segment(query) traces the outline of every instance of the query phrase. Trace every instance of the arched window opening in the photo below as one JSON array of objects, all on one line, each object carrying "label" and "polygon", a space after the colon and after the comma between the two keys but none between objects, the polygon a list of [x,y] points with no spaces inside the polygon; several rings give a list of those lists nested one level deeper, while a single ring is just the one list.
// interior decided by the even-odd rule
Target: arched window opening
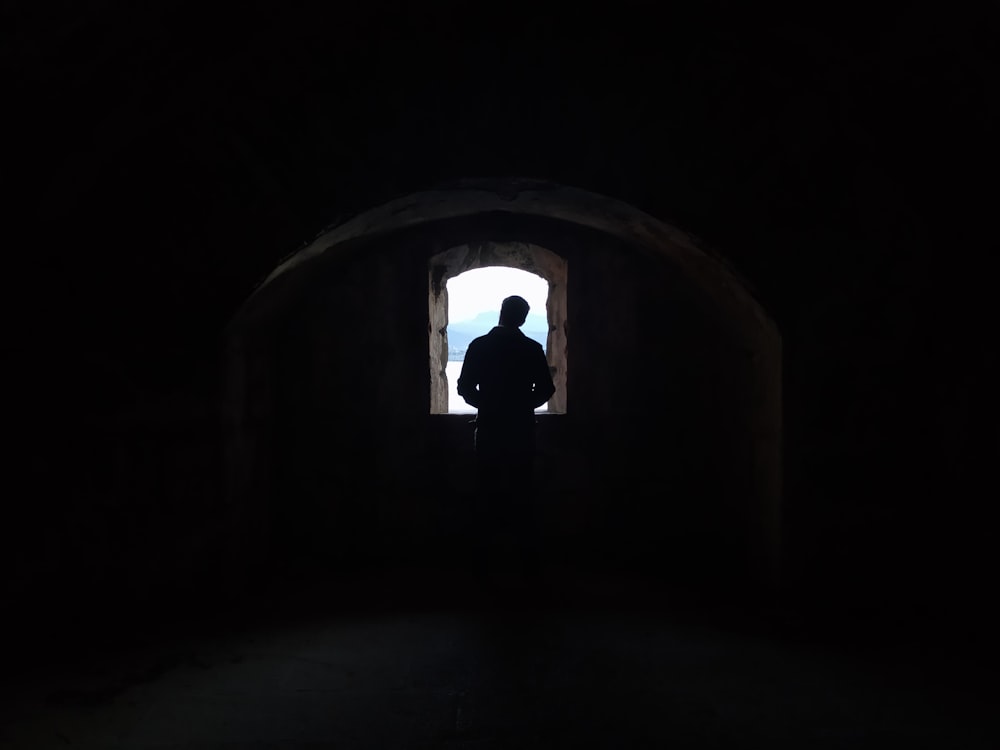
[{"label": "arched window opening", "polygon": [[[509,295],[518,295],[527,300],[531,308],[527,320],[520,330],[546,348],[549,328],[546,312],[548,295],[548,283],[540,276],[520,269],[498,266],[490,266],[467,271],[446,281],[448,306],[448,360],[446,371],[448,386],[448,413],[472,413],[476,410],[467,404],[457,392],[457,382],[468,346],[474,338],[486,334],[497,324],[502,300]],[[539,412],[549,409],[547,403]]]},{"label": "arched window opening", "polygon": [[431,414],[470,413],[474,411],[457,395],[456,386],[466,348],[473,338],[486,333],[497,324],[500,304],[506,296],[517,294],[528,299],[531,310],[523,332],[542,343],[557,391],[543,410],[551,414],[566,413],[567,333],[567,261],[559,255],[539,245],[516,242],[480,242],[451,248],[430,258],[428,308],[429,318],[430,410]]}]

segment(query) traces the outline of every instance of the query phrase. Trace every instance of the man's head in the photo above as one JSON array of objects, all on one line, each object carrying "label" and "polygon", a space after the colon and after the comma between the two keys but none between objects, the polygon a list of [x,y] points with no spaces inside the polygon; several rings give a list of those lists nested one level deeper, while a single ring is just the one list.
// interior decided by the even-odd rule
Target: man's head
[{"label": "man's head", "polygon": [[526,300],[519,296],[514,295],[506,298],[502,302],[499,321],[501,325],[507,326],[520,327],[525,321],[530,308]]}]

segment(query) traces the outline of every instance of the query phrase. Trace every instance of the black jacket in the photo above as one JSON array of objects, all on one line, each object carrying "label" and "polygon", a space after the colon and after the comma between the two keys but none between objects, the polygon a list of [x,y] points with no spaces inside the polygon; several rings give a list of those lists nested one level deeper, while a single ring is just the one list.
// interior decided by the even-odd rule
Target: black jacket
[{"label": "black jacket", "polygon": [[534,423],[534,410],[547,402],[556,391],[542,345],[523,334],[518,328],[497,325],[487,334],[473,340],[469,345],[456,389],[467,403],[478,409],[477,425],[481,427],[493,425],[512,427]]}]

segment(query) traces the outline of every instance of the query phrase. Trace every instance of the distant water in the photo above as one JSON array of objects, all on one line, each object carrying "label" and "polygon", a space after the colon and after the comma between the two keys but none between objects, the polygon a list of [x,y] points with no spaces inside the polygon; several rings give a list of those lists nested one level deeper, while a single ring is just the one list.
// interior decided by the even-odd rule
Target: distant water
[{"label": "distant water", "polygon": [[[474,414],[476,409],[468,405],[462,397],[457,394],[457,383],[461,370],[463,362],[459,361],[449,361],[446,366],[446,370],[448,381],[449,413],[468,414]],[[547,410],[547,405],[536,411],[542,412]]]},{"label": "distant water", "polygon": [[467,413],[471,414],[476,412],[475,408],[469,406],[457,392],[457,382],[462,369],[463,362],[459,361],[448,361],[446,369],[448,383],[449,413]]}]

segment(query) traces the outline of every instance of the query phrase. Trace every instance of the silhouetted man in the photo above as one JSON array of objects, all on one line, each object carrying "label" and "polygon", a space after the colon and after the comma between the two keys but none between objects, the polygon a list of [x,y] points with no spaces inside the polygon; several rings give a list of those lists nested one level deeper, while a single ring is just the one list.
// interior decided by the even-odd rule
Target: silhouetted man
[{"label": "silhouetted man", "polygon": [[479,478],[479,493],[488,527],[499,536],[502,544],[509,543],[521,549],[521,565],[532,565],[534,538],[534,511],[532,499],[532,482],[534,455],[535,409],[545,404],[556,391],[542,346],[521,332],[530,307],[525,299],[513,295],[503,301],[498,325],[485,335],[474,339],[469,345],[457,386],[458,393],[477,410],[475,441]]}]

